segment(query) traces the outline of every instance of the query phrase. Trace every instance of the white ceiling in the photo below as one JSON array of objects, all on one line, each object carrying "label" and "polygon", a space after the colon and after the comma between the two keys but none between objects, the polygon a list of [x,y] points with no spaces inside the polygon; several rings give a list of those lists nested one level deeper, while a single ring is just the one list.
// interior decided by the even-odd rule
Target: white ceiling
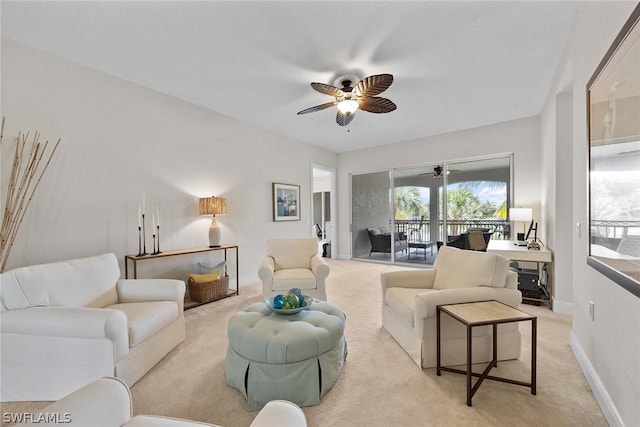
[{"label": "white ceiling", "polygon": [[[17,2],[1,1],[2,35],[36,48],[240,120],[337,153],[539,115],[579,3],[552,1],[377,1],[371,2],[349,1],[203,1]],[[386,115],[358,111],[348,130],[336,124],[334,108],[298,117],[297,111],[334,99],[314,91],[309,82],[333,83],[337,77],[349,73],[365,76],[390,72],[395,78],[393,85],[381,95],[394,101],[399,109]]]}]

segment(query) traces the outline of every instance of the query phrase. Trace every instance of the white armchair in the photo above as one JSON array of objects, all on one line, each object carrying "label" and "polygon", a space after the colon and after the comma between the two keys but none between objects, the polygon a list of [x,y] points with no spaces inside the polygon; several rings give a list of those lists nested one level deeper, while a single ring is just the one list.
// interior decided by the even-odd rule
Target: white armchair
[{"label": "white armchair", "polygon": [[[523,298],[517,287],[517,274],[508,270],[508,261],[502,256],[490,253],[469,251],[444,246],[439,249],[433,269],[410,270],[381,273],[382,299],[382,325],[422,369],[436,366],[436,309],[437,305],[496,300],[516,308]],[[466,329],[463,325],[446,315],[441,315],[442,333],[441,345],[443,366],[461,365],[466,362]],[[516,359],[521,355],[521,337],[517,322],[498,325],[498,360]],[[473,363],[488,362],[492,356],[492,326],[474,328],[473,343]]]},{"label": "white armchair", "polygon": [[[170,427],[206,426],[213,427],[213,424],[160,416],[142,415],[132,416],[132,402],[130,390],[124,382],[116,378],[105,377],[96,380],[56,402],[48,406],[38,413],[16,426],[23,426],[42,425],[39,415],[48,416],[55,415],[57,420],[48,424],[79,426],[124,427],[158,427],[165,426]],[[255,418],[250,427],[290,426],[295,427],[307,427],[306,418],[301,408],[291,402],[276,400],[267,403]]]},{"label": "white armchair", "polygon": [[114,253],[93,257],[19,268],[5,272],[0,277],[1,368],[2,376],[0,397],[2,401],[23,401],[56,400],[100,377],[117,376],[131,386],[185,338],[185,324],[183,312],[185,285],[183,281],[163,279],[120,280],[120,269]]},{"label": "white armchair", "polygon": [[318,299],[327,300],[325,282],[330,272],[329,265],[318,255],[318,241],[314,238],[302,238],[298,239],[272,239],[267,241],[267,255],[263,260],[259,268],[258,274],[263,284],[263,298],[267,298],[287,291],[292,288],[299,288],[306,294]]}]

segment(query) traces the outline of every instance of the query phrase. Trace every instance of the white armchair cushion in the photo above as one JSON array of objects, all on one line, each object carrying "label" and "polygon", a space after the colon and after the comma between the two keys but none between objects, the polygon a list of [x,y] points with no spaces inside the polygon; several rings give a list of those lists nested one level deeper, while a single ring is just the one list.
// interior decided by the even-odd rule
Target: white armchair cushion
[{"label": "white armchair cushion", "polygon": [[484,252],[478,252],[443,246],[438,251],[434,267],[437,272],[433,286],[434,289],[441,289],[468,288],[480,286],[488,286],[501,288],[505,287],[508,268],[508,260],[501,256]]},{"label": "white armchair cushion", "polygon": [[309,289],[316,289],[316,277],[310,269],[294,268],[294,269],[278,270],[274,272],[272,286],[272,290],[288,291],[292,288],[296,287],[302,290]]},{"label": "white armchair cushion", "polygon": [[153,302],[114,304],[105,308],[121,311],[126,315],[129,335],[129,346],[134,347],[164,327],[175,321],[179,317],[177,306],[174,302],[164,301],[151,301]]},{"label": "white armchair cushion", "polygon": [[267,242],[267,256],[272,257],[275,262],[275,270],[285,269],[302,268],[311,269],[311,258],[318,253],[318,244],[316,239],[312,238],[306,239],[272,239]]}]

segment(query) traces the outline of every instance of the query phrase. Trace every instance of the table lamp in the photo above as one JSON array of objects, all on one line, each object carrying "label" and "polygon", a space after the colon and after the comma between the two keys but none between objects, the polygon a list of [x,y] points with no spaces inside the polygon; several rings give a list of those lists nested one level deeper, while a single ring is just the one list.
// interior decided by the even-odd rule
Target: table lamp
[{"label": "table lamp", "polygon": [[221,233],[216,220],[216,215],[224,215],[227,211],[226,199],[213,196],[214,197],[200,198],[199,201],[199,211],[200,215],[212,215],[212,221],[209,230],[209,247],[221,247]]},{"label": "table lamp", "polygon": [[517,233],[517,240],[522,241],[525,237],[526,227],[526,223],[532,220],[532,208],[509,208],[509,217],[511,221],[518,222],[523,222],[523,233]]}]

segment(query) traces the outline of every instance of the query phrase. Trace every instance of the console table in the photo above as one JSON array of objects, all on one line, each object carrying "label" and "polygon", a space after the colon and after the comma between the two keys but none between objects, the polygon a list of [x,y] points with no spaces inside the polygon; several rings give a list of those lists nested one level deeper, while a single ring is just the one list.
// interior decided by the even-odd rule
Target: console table
[{"label": "console table", "polygon": [[[137,266],[138,262],[168,257],[180,256],[208,252],[224,251],[224,256],[225,262],[228,258],[228,251],[234,251],[236,260],[235,277],[235,288],[230,288],[225,296],[217,299],[224,298],[235,295],[239,295],[239,270],[238,245],[222,245],[218,247],[203,247],[164,251],[158,254],[149,254],[140,256],[134,255],[125,255],[125,278],[129,278],[129,264],[131,261],[133,268],[133,279],[137,278]],[[205,304],[213,301],[208,301],[200,303],[191,301],[185,301],[185,309],[191,308],[201,304]]]},{"label": "console table", "polygon": [[518,246],[517,241],[507,240],[492,240],[488,242],[487,252],[496,253],[512,261],[531,262],[537,265],[538,275],[542,266],[546,266],[547,274],[547,283],[539,286],[545,287],[548,295],[548,299],[532,298],[523,296],[523,300],[527,300],[548,303],[551,310],[553,309],[553,273],[552,275],[553,265],[552,252],[546,247],[541,245],[539,249],[528,249],[527,246]]}]

